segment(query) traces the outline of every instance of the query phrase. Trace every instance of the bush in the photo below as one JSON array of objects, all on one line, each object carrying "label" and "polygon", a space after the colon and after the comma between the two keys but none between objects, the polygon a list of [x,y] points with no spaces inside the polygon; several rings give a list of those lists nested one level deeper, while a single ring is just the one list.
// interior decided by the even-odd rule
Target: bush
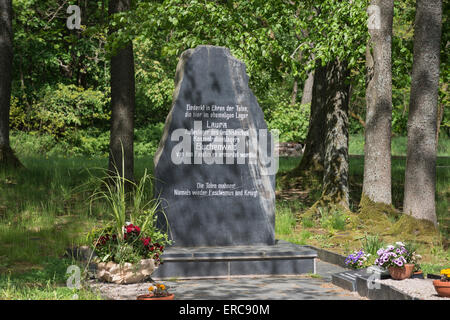
[{"label": "bush", "polygon": [[309,124],[310,108],[310,104],[303,105],[299,104],[291,105],[287,103],[281,103],[276,105],[272,111],[268,123],[269,129],[277,129],[280,131],[279,140],[281,142],[296,142],[305,141]]},{"label": "bush", "polygon": [[155,124],[151,124],[143,128],[139,128],[135,130],[135,143],[134,150],[136,156],[140,156],[153,155],[157,149],[164,130],[164,123],[157,123]]},{"label": "bush", "polygon": [[[70,133],[74,128],[105,127],[110,119],[109,103],[109,99],[105,93],[91,89],[85,89],[72,85],[68,85],[58,84],[57,88],[47,87],[42,94],[42,96],[35,104],[33,108],[32,119],[32,129],[55,136],[56,138],[60,138]],[[18,122],[16,118],[12,121]]]},{"label": "bush", "polygon": [[[41,133],[37,131],[25,132],[15,130],[11,131],[11,144],[14,150],[21,156],[33,156],[37,155],[50,156],[86,156],[90,157],[101,156],[107,156],[109,153],[109,148],[110,130],[93,127],[85,129],[74,129],[68,132],[62,137],[56,137],[48,133]],[[135,156],[142,156],[153,155],[157,150],[164,128],[164,123],[158,123],[156,124],[151,124],[144,128],[135,128],[134,146]]]}]

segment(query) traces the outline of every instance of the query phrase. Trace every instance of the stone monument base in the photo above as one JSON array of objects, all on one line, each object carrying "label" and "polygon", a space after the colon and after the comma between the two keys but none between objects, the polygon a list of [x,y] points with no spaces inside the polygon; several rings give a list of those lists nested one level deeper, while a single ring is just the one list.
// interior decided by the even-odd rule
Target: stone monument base
[{"label": "stone monument base", "polygon": [[269,246],[260,245],[248,246],[204,247],[173,247],[167,248],[162,258],[164,263],[157,268],[151,276],[153,280],[174,279],[195,279],[222,278],[268,276],[290,276],[316,272],[315,264],[316,264],[317,253],[310,248],[297,245],[281,240],[277,240],[275,245]]}]

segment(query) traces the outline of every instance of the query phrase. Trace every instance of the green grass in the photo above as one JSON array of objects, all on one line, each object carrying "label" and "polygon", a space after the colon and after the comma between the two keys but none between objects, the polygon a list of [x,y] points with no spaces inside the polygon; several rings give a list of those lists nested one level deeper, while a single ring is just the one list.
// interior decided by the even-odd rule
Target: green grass
[{"label": "green grass", "polygon": [[[361,241],[365,235],[355,230],[344,227],[344,216],[333,219],[330,215],[325,214],[318,226],[313,220],[301,218],[295,228],[290,225],[291,233],[278,233],[276,237],[301,244],[311,244],[337,251],[341,253],[358,249],[364,246],[369,247],[378,246],[383,240],[381,236],[376,240],[373,234],[368,243]],[[438,157],[437,162],[436,187],[436,211],[442,240],[438,243],[428,244],[422,244],[419,253],[425,256],[421,264],[422,269],[430,273],[438,273],[440,268],[448,267],[450,262],[450,251],[448,250],[450,225],[450,157]],[[364,158],[358,156],[349,158],[350,192],[350,206],[353,212],[357,212],[362,190]],[[392,158],[392,186],[393,206],[402,211],[405,167],[406,161],[405,157]],[[316,190],[304,190],[308,192],[309,197],[303,201],[303,207],[295,210],[290,213],[298,217],[305,211],[301,209],[307,207],[314,203],[320,195]],[[300,158],[280,158],[281,174],[293,169],[300,162]],[[277,214],[288,215],[283,209]],[[314,235],[309,238],[307,234],[308,231]],[[277,202],[287,202],[279,198]],[[295,203],[295,200],[290,199],[289,203]],[[281,185],[277,191],[283,191]],[[340,241],[335,243],[335,239]]]},{"label": "green grass", "polygon": [[[349,154],[354,155],[364,155],[364,143],[365,139],[363,134],[357,134],[349,136]],[[407,152],[407,136],[394,136],[391,140],[391,151],[392,155],[397,156],[406,156]],[[445,157],[450,156],[450,139],[446,137],[443,133],[438,141],[438,148],[437,152],[438,156]]]},{"label": "green grass", "polygon": [[74,262],[66,259],[44,258],[40,267],[36,267],[26,272],[20,273],[13,273],[11,272],[0,274],[0,299],[9,300],[97,300],[101,299],[99,294],[85,288],[75,289],[68,288],[66,284],[68,275],[66,273],[67,267]]},{"label": "green grass", "polygon": [[[107,206],[98,203],[90,209],[88,198],[93,190],[79,187],[94,182],[101,172],[92,168],[106,168],[108,158],[94,158],[76,157],[72,158],[35,156],[27,157],[18,155],[27,169],[8,173],[0,172],[0,299],[72,299],[74,292],[66,287],[67,274],[65,269],[73,262],[61,259],[67,247],[86,243],[86,236],[93,226],[100,224],[109,216]],[[312,221],[299,221],[297,214],[307,208],[317,195],[312,192],[305,201],[277,200],[276,233],[278,237],[300,244],[306,244],[313,240],[321,243],[323,247],[331,247],[328,234],[318,234],[308,229],[312,227]],[[448,238],[448,227],[450,219],[449,203],[450,195],[450,158],[437,158],[437,215],[443,237]],[[351,189],[351,199],[353,208],[357,207],[362,187],[363,157],[351,157],[349,166]],[[394,158],[392,163],[393,201],[396,208],[401,209],[403,198],[403,189],[405,158]],[[423,269],[435,271],[442,266],[440,257],[448,255],[448,250],[433,246],[430,250],[432,259],[423,264]],[[135,165],[136,180],[140,178],[146,170],[153,171],[153,157],[136,158]],[[285,172],[295,167],[301,158],[280,158],[280,172]],[[85,289],[77,290],[79,299],[97,299],[97,295]],[[326,222],[334,229],[338,230],[342,229],[341,218]]]},{"label": "green grass", "polygon": [[277,205],[276,212],[277,212],[276,217],[275,227],[276,229],[276,233],[281,234],[290,234],[293,230],[295,227],[297,222],[294,213],[288,205],[278,203]]}]

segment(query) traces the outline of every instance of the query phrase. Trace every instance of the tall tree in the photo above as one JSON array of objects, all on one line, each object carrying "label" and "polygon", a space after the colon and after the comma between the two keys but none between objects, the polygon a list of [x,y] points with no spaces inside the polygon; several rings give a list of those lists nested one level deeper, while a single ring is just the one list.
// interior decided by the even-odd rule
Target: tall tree
[{"label": "tall tree", "polygon": [[322,198],[334,204],[349,208],[348,162],[348,115],[349,93],[350,88],[349,81],[350,71],[346,61],[337,59],[326,64],[325,76],[327,80],[327,85],[325,91],[325,101],[326,119],[325,124],[326,130],[324,148],[324,169]]},{"label": "tall tree", "polygon": [[308,73],[308,76],[304,83],[302,95],[301,104],[307,104],[312,102],[312,96],[314,80],[314,70],[313,70]]},{"label": "tall tree", "polygon": [[311,108],[308,131],[306,139],[304,152],[300,164],[290,173],[294,176],[306,171],[317,176],[321,179],[323,174],[324,166],[324,147],[326,131],[326,127],[324,125],[326,121],[325,105],[325,94],[327,86],[326,67],[321,65],[318,63],[314,72],[311,99]]},{"label": "tall tree", "polygon": [[[134,150],[133,146],[135,98],[135,82],[134,65],[133,46],[131,40],[123,47],[118,49],[111,58],[111,125],[109,163],[109,169],[111,173],[117,170],[120,175],[131,181],[134,181]],[[110,0],[108,13],[111,16],[116,13],[128,11],[130,8],[131,0]]]},{"label": "tall tree", "polygon": [[368,9],[369,18],[368,27],[370,36],[368,42],[366,53],[367,81],[366,94],[366,109],[364,159],[364,171],[363,194],[373,201],[388,204],[392,203],[391,188],[391,131],[392,109],[392,77],[391,64],[392,30],[394,6],[394,0],[372,0]]},{"label": "tall tree", "polygon": [[0,0],[0,167],[20,167],[21,165],[10,146],[9,131],[9,119],[11,96],[12,66],[13,56],[13,41],[12,18],[13,14],[12,7],[12,0]]},{"label": "tall tree", "polygon": [[437,223],[435,204],[436,178],[436,154],[437,150],[436,139],[438,95],[440,56],[440,48],[442,24],[442,0],[417,0],[415,20],[412,76],[411,81],[411,89],[408,122],[408,132],[407,155],[405,174],[404,212],[418,219],[425,219]]}]

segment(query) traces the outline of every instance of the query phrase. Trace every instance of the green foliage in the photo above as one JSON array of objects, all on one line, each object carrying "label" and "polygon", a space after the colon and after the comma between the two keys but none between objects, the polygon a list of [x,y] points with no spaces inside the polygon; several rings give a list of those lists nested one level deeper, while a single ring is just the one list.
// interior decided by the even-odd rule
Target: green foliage
[{"label": "green foliage", "polygon": [[135,130],[135,144],[134,151],[136,156],[140,156],[153,155],[156,151],[163,133],[164,127],[164,123],[157,123],[153,125],[151,124],[144,127],[139,128]]},{"label": "green foliage", "polygon": [[[105,227],[93,230],[89,236],[89,241],[97,252],[102,262],[111,261],[118,263],[130,262],[135,263],[142,259],[155,259],[155,263],[158,264],[165,245],[171,243],[168,239],[168,230],[163,231],[156,227],[158,216],[166,217],[160,209],[160,198],[153,198],[151,182],[152,177],[145,171],[143,176],[137,184],[121,176],[117,168],[115,173],[107,179],[98,178],[99,187],[92,194],[91,201],[105,200],[108,205],[109,220]],[[127,185],[132,187],[131,194],[127,190]],[[125,172],[124,167],[121,172]]]},{"label": "green foliage", "polygon": [[331,232],[335,230],[345,230],[347,222],[348,217],[344,212],[337,210],[333,211],[335,212],[330,211],[325,208],[318,208],[318,209],[320,213],[320,223],[321,227],[327,229]]},{"label": "green foliage", "polygon": [[174,87],[175,65],[174,66],[175,59],[170,63],[164,59],[155,55],[152,51],[152,44],[150,40],[138,38],[134,42],[135,46],[135,67],[136,89],[136,128],[146,127],[150,123],[164,122],[172,103],[172,98]]},{"label": "green foliage", "polygon": [[271,111],[271,117],[268,121],[268,125],[269,129],[278,129],[280,132],[279,138],[280,142],[305,141],[309,124],[310,104],[303,105],[299,104],[291,105],[287,103],[283,103],[273,107]]},{"label": "green foliage", "polygon": [[57,137],[67,135],[67,132],[76,128],[84,128],[96,125],[104,125],[109,120],[110,116],[107,108],[109,100],[104,93],[90,89],[85,89],[71,85],[66,86],[59,83],[56,89],[50,87],[45,90],[42,98],[36,103],[36,110],[33,116],[34,121],[38,125],[37,129],[41,132],[46,132]]},{"label": "green foliage", "polygon": [[304,217],[301,219],[302,225],[303,227],[307,228],[311,228],[315,226],[314,220],[310,218],[306,217]]},{"label": "green foliage", "polygon": [[296,224],[296,221],[295,216],[292,211],[290,207],[285,205],[280,205],[278,206],[277,206],[275,227],[277,235],[278,234],[290,234],[294,228]]},{"label": "green foliage", "polygon": [[24,273],[13,274],[9,273],[4,273],[0,274],[0,300],[73,300],[76,293],[76,300],[101,300],[100,295],[95,293],[88,289],[83,287],[79,289],[71,289],[66,286],[66,282],[69,275],[66,272],[68,267],[73,264],[73,261],[67,259],[53,258],[45,258],[42,264],[42,268],[35,268]]},{"label": "green foliage", "polygon": [[377,235],[373,235],[365,234],[363,238],[361,240],[362,248],[366,254],[367,253],[368,253],[373,256],[377,256],[377,250],[381,248],[385,246],[385,245],[384,241],[380,238],[378,234]]}]

